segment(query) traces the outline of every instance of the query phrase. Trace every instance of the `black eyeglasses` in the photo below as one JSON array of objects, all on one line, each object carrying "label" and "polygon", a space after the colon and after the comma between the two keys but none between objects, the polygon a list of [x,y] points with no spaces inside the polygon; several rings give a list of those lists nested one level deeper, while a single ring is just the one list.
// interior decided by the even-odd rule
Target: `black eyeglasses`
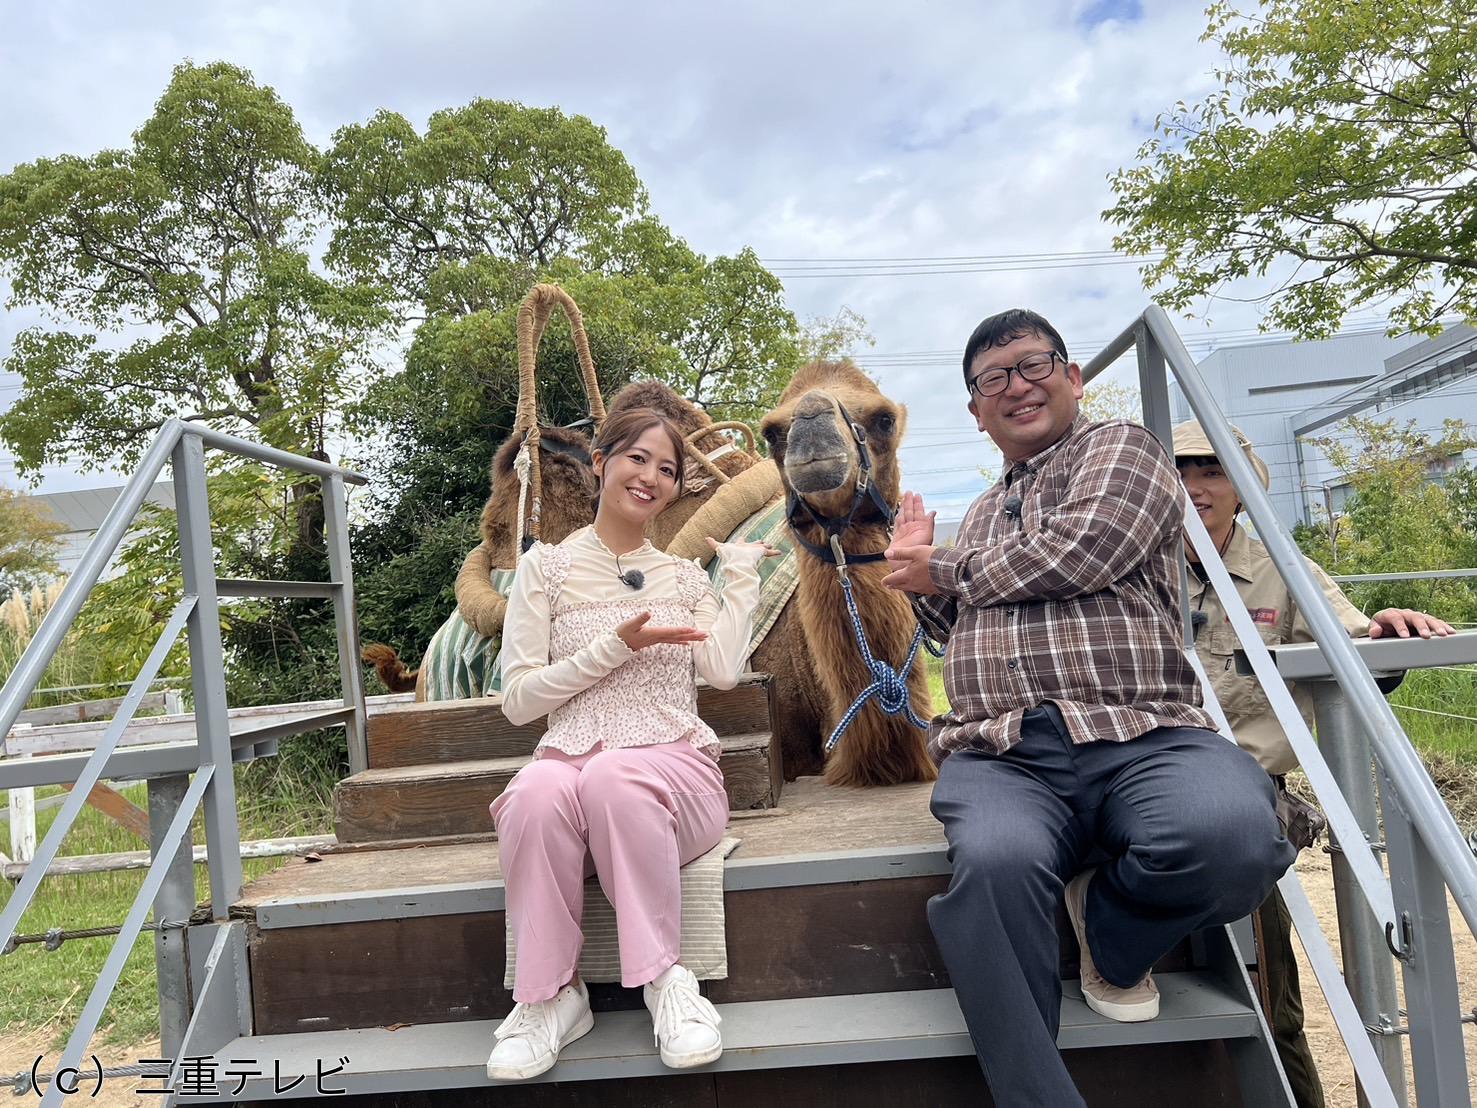
[{"label": "black eyeglasses", "polygon": [[1005,391],[1008,386],[1010,374],[1014,372],[1026,381],[1037,382],[1047,379],[1053,372],[1056,361],[1060,360],[1065,363],[1066,359],[1056,351],[1034,353],[1012,366],[988,370],[974,377],[968,384],[969,390],[982,398],[992,397]]}]

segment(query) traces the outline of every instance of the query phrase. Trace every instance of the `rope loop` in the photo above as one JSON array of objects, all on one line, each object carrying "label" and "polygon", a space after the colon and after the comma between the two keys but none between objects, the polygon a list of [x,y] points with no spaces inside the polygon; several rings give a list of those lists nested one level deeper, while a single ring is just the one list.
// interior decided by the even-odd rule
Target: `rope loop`
[{"label": "rope loop", "polygon": [[[916,628],[906,659],[898,669],[873,655],[858,612],[850,579],[842,564],[838,570],[854,634],[865,665],[873,680],[856,698],[826,741],[825,753],[832,752],[846,731],[869,700],[876,699],[883,712],[890,716],[904,715],[911,724],[924,730],[928,726],[912,709],[906,676],[911,670],[920,647],[926,640],[922,626]],[[928,648],[931,654],[935,650],[930,642]]]}]

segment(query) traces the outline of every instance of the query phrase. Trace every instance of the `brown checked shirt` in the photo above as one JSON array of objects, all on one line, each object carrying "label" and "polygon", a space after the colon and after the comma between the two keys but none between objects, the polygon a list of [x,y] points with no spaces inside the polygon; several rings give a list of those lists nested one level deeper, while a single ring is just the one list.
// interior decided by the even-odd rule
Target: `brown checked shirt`
[{"label": "brown checked shirt", "polygon": [[[927,631],[947,645],[944,680],[951,709],[930,725],[929,750],[936,763],[961,748],[1002,752],[1019,742],[1023,713],[1048,700],[1058,705],[1074,743],[1129,740],[1160,726],[1192,726],[1215,730],[1182,642],[1181,591],[1183,492],[1177,471],[1160,442],[1142,426],[1120,421],[1092,423],[1079,416],[1062,440],[1026,461],[1017,463],[967,511],[955,547],[935,549],[928,567],[939,596],[913,597],[914,609]],[[1006,514],[1005,501],[1016,495],[1022,500],[1018,516]]]}]

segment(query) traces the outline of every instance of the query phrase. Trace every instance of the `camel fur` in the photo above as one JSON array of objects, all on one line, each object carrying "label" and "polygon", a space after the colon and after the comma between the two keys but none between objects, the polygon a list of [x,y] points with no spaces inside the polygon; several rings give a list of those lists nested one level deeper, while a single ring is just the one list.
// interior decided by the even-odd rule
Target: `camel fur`
[{"label": "camel fur", "polygon": [[[774,674],[774,722],[779,730],[786,778],[824,771],[828,784],[868,787],[934,779],[937,772],[927,753],[925,734],[902,716],[886,716],[874,702],[859,713],[828,759],[822,745],[853,701],[872,679],[862,661],[836,568],[801,549],[798,591],[750,662],[751,668]],[[797,372],[775,408],[762,419],[761,431],[780,470],[786,491],[804,498],[819,515],[843,518],[851,508],[860,470],[860,455],[841,409],[863,430],[872,462],[871,478],[889,505],[901,500],[897,450],[905,426],[906,410],[883,395],[874,382],[851,362],[813,362]],[[887,563],[879,561],[850,567],[854,597],[875,657],[897,666],[906,658],[917,622],[906,597],[881,585]],[[869,500],[864,500],[841,539],[848,555],[882,551],[889,542],[890,524]],[[926,720],[932,713],[925,666],[920,654],[906,679],[914,710]],[[823,529],[808,521],[797,526],[799,534],[820,547],[829,544]]]}]

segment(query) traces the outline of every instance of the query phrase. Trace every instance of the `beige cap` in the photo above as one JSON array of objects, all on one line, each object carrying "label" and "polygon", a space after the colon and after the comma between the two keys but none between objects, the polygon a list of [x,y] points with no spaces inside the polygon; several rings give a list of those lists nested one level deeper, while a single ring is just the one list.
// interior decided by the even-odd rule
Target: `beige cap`
[{"label": "beige cap", "polygon": [[[1198,421],[1191,420],[1178,425],[1173,430],[1173,452],[1176,458],[1187,457],[1214,457],[1218,454]],[[1270,474],[1267,465],[1255,452],[1249,439],[1240,429],[1230,424],[1226,424],[1240,445],[1265,488],[1270,488]]]}]

